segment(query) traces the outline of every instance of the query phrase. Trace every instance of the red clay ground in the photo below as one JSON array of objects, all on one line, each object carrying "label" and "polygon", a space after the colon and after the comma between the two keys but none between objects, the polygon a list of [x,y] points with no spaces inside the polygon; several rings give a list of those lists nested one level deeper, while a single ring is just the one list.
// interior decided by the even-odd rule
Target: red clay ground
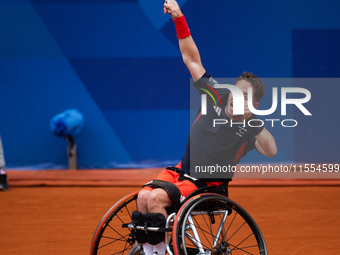
[{"label": "red clay ground", "polygon": [[[23,187],[14,182],[15,175],[9,171],[9,177],[13,179],[12,186],[8,192],[0,192],[0,232],[0,254],[6,255],[27,254],[88,254],[93,233],[105,212],[118,200],[125,195],[140,187],[96,187],[92,185],[87,187],[79,185],[70,188],[71,182],[64,186],[37,186]],[[338,254],[340,239],[340,186],[319,186],[315,184],[312,186],[230,186],[230,197],[246,209],[254,218],[260,227],[265,237],[270,254],[302,254]]]}]

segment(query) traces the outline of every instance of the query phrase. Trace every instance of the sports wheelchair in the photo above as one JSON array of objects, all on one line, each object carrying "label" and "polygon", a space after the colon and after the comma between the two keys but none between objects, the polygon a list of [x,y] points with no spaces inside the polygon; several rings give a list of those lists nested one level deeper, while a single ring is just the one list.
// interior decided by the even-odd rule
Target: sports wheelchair
[{"label": "sports wheelchair", "polygon": [[131,213],[137,209],[137,196],[139,191],[136,191],[124,197],[109,209],[100,222],[94,234],[91,245],[91,255],[117,254],[122,255],[136,255],[144,254],[142,244],[137,243],[135,235],[137,230],[165,232],[165,242],[168,255],[221,255],[254,254],[267,255],[267,247],[263,236],[258,226],[252,217],[239,205],[227,197],[228,191],[227,184],[219,187],[211,186],[200,188],[191,193],[181,204],[180,210],[170,213],[168,217],[164,228],[155,227],[139,226],[131,222]]}]

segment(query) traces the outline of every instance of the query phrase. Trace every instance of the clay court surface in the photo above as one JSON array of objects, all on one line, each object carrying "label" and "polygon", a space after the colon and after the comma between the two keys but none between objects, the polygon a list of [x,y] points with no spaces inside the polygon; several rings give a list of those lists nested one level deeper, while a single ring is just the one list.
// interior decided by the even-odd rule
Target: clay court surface
[{"label": "clay court surface", "polygon": [[[108,209],[123,196],[139,188],[140,183],[150,177],[143,171],[135,176],[135,182],[130,183],[124,182],[124,175],[117,176],[113,171],[86,172],[46,171],[8,171],[11,186],[9,192],[0,192],[1,207],[0,212],[0,255],[28,254],[89,254],[89,250],[92,236],[99,222]],[[261,228],[267,243],[269,254],[338,254],[340,241],[340,185],[331,180],[316,181],[284,180],[271,182],[267,180],[253,180],[254,181],[236,181],[230,188],[230,198],[245,208],[253,217]],[[110,186],[106,181],[112,181]],[[110,177],[101,179],[105,175]],[[265,185],[267,181],[269,186]]]}]

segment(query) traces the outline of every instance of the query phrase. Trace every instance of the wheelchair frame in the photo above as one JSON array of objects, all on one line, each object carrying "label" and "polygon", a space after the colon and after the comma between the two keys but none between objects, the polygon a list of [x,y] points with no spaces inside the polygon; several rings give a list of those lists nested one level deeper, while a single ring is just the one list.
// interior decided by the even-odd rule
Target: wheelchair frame
[{"label": "wheelchair frame", "polygon": [[266,244],[263,236],[258,226],[254,220],[246,210],[236,203],[220,193],[216,187],[211,186],[198,189],[189,195],[182,204],[180,209],[176,212],[169,214],[164,228],[159,228],[143,226],[137,226],[131,222],[130,216],[133,210],[138,209],[136,204],[138,191],[133,192],[120,200],[113,206],[109,209],[100,222],[94,234],[91,245],[91,255],[115,254],[121,254],[134,255],[139,253],[143,255],[142,245],[135,240],[135,231],[137,230],[165,232],[165,240],[167,253],[170,255],[189,255],[198,254],[202,255],[255,254],[268,255]]}]

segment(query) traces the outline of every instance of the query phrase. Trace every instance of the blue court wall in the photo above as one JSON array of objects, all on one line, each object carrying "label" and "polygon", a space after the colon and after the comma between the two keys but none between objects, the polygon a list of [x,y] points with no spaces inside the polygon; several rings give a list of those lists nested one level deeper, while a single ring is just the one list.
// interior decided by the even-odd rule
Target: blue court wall
[{"label": "blue court wall", "polygon": [[[84,116],[84,128],[75,138],[78,148],[78,163],[81,168],[148,167],[172,165],[182,158],[190,126],[190,75],[182,61],[173,24],[169,16],[163,14],[163,2],[158,0],[1,0],[0,4],[0,129],[8,168],[67,168],[66,141],[53,136],[49,128],[49,122],[53,116],[69,108],[77,108]],[[234,1],[178,0],[182,10],[185,14],[195,41],[200,51],[204,67],[215,77],[236,77],[246,70],[266,78],[319,78],[336,78],[340,76],[340,1],[302,0],[254,1],[248,0]],[[340,90],[340,86],[321,87],[317,84],[306,84],[313,96],[306,106],[314,115],[309,118],[302,116],[299,111],[293,110],[291,118],[299,118],[299,125],[293,129],[267,127],[273,133],[279,149],[277,156],[269,159],[252,152],[241,162],[338,162],[340,137],[337,131],[339,119],[321,109],[336,109]],[[271,96],[263,98],[263,105],[271,104]],[[327,123],[319,121],[327,118]]]}]

